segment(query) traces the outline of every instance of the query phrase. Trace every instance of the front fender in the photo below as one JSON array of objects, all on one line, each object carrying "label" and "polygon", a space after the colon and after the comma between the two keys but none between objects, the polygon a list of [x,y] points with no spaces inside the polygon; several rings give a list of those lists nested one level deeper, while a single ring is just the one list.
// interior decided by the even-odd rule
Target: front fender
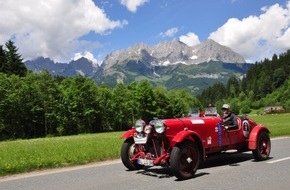
[{"label": "front fender", "polygon": [[256,125],[250,133],[248,146],[249,150],[255,150],[257,146],[257,143],[258,137],[261,131],[267,131],[265,132],[270,133],[270,131],[265,127],[261,125],[257,125],[257,127]]},{"label": "front fender", "polygon": [[200,137],[196,132],[188,130],[187,130],[179,132],[175,135],[171,142],[172,147],[173,147],[177,144],[182,142],[186,139],[187,139],[193,142],[196,142],[200,150],[200,152],[203,159],[205,157],[204,152],[204,147],[202,143],[202,141]]},{"label": "front fender", "polygon": [[176,134],[172,140],[172,144],[173,142],[172,146],[175,146],[176,143],[180,143],[181,142],[186,138],[194,142],[195,141],[193,137],[191,136],[196,135],[198,136],[198,134],[193,131],[185,130],[187,131],[182,131]]},{"label": "front fender", "polygon": [[137,131],[135,129],[131,129],[123,133],[123,136],[122,134],[121,138],[126,139],[127,139],[134,136],[134,133]]}]

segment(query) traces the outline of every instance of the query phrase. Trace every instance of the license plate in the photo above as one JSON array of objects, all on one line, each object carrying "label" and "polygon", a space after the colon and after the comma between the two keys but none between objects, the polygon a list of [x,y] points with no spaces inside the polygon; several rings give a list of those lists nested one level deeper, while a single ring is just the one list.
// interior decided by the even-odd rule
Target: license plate
[{"label": "license plate", "polygon": [[138,159],[137,162],[138,164],[148,166],[154,166],[153,160],[142,159]]},{"label": "license plate", "polygon": [[147,140],[147,136],[143,137],[134,137],[135,144],[146,144]]}]

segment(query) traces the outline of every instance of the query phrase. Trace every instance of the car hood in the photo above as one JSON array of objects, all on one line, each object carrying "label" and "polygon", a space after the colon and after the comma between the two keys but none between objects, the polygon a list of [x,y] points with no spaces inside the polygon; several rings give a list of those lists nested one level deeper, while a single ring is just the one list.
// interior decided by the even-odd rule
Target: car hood
[{"label": "car hood", "polygon": [[188,117],[190,118],[186,118],[168,119],[164,119],[163,122],[165,124],[166,128],[166,135],[167,135],[171,136],[176,134],[181,131],[188,130],[194,131],[198,132],[198,133],[208,129],[207,126],[217,126],[218,123],[221,122],[221,118],[219,117],[204,117],[194,118]]}]

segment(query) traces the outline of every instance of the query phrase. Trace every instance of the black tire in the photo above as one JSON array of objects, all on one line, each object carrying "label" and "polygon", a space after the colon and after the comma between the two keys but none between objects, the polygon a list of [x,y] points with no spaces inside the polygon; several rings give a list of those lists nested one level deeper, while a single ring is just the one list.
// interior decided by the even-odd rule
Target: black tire
[{"label": "black tire", "polygon": [[145,166],[139,165],[135,162],[137,161],[132,161],[131,159],[134,154],[136,153],[135,148],[135,144],[133,139],[127,139],[123,144],[121,150],[121,159],[124,166],[130,170],[136,170],[141,169]]},{"label": "black tire", "polygon": [[256,149],[252,151],[253,155],[255,159],[255,160],[259,161],[263,161],[268,159],[270,154],[271,148],[271,143],[270,138],[268,133],[269,132],[263,131],[259,133],[257,141],[257,145]]},{"label": "black tire", "polygon": [[191,178],[194,176],[199,166],[200,160],[200,155],[199,150],[196,144],[193,142],[186,141],[180,145],[175,146],[173,149],[171,153],[170,160],[170,165],[174,173],[174,174],[178,179],[183,180]]}]

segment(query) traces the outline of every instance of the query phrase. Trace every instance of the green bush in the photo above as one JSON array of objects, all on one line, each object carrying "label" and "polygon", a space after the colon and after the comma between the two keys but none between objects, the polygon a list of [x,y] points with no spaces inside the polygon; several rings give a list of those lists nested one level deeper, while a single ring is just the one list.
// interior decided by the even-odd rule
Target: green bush
[{"label": "green bush", "polygon": [[241,108],[240,113],[243,114],[248,114],[252,111],[249,105],[245,105]]}]

